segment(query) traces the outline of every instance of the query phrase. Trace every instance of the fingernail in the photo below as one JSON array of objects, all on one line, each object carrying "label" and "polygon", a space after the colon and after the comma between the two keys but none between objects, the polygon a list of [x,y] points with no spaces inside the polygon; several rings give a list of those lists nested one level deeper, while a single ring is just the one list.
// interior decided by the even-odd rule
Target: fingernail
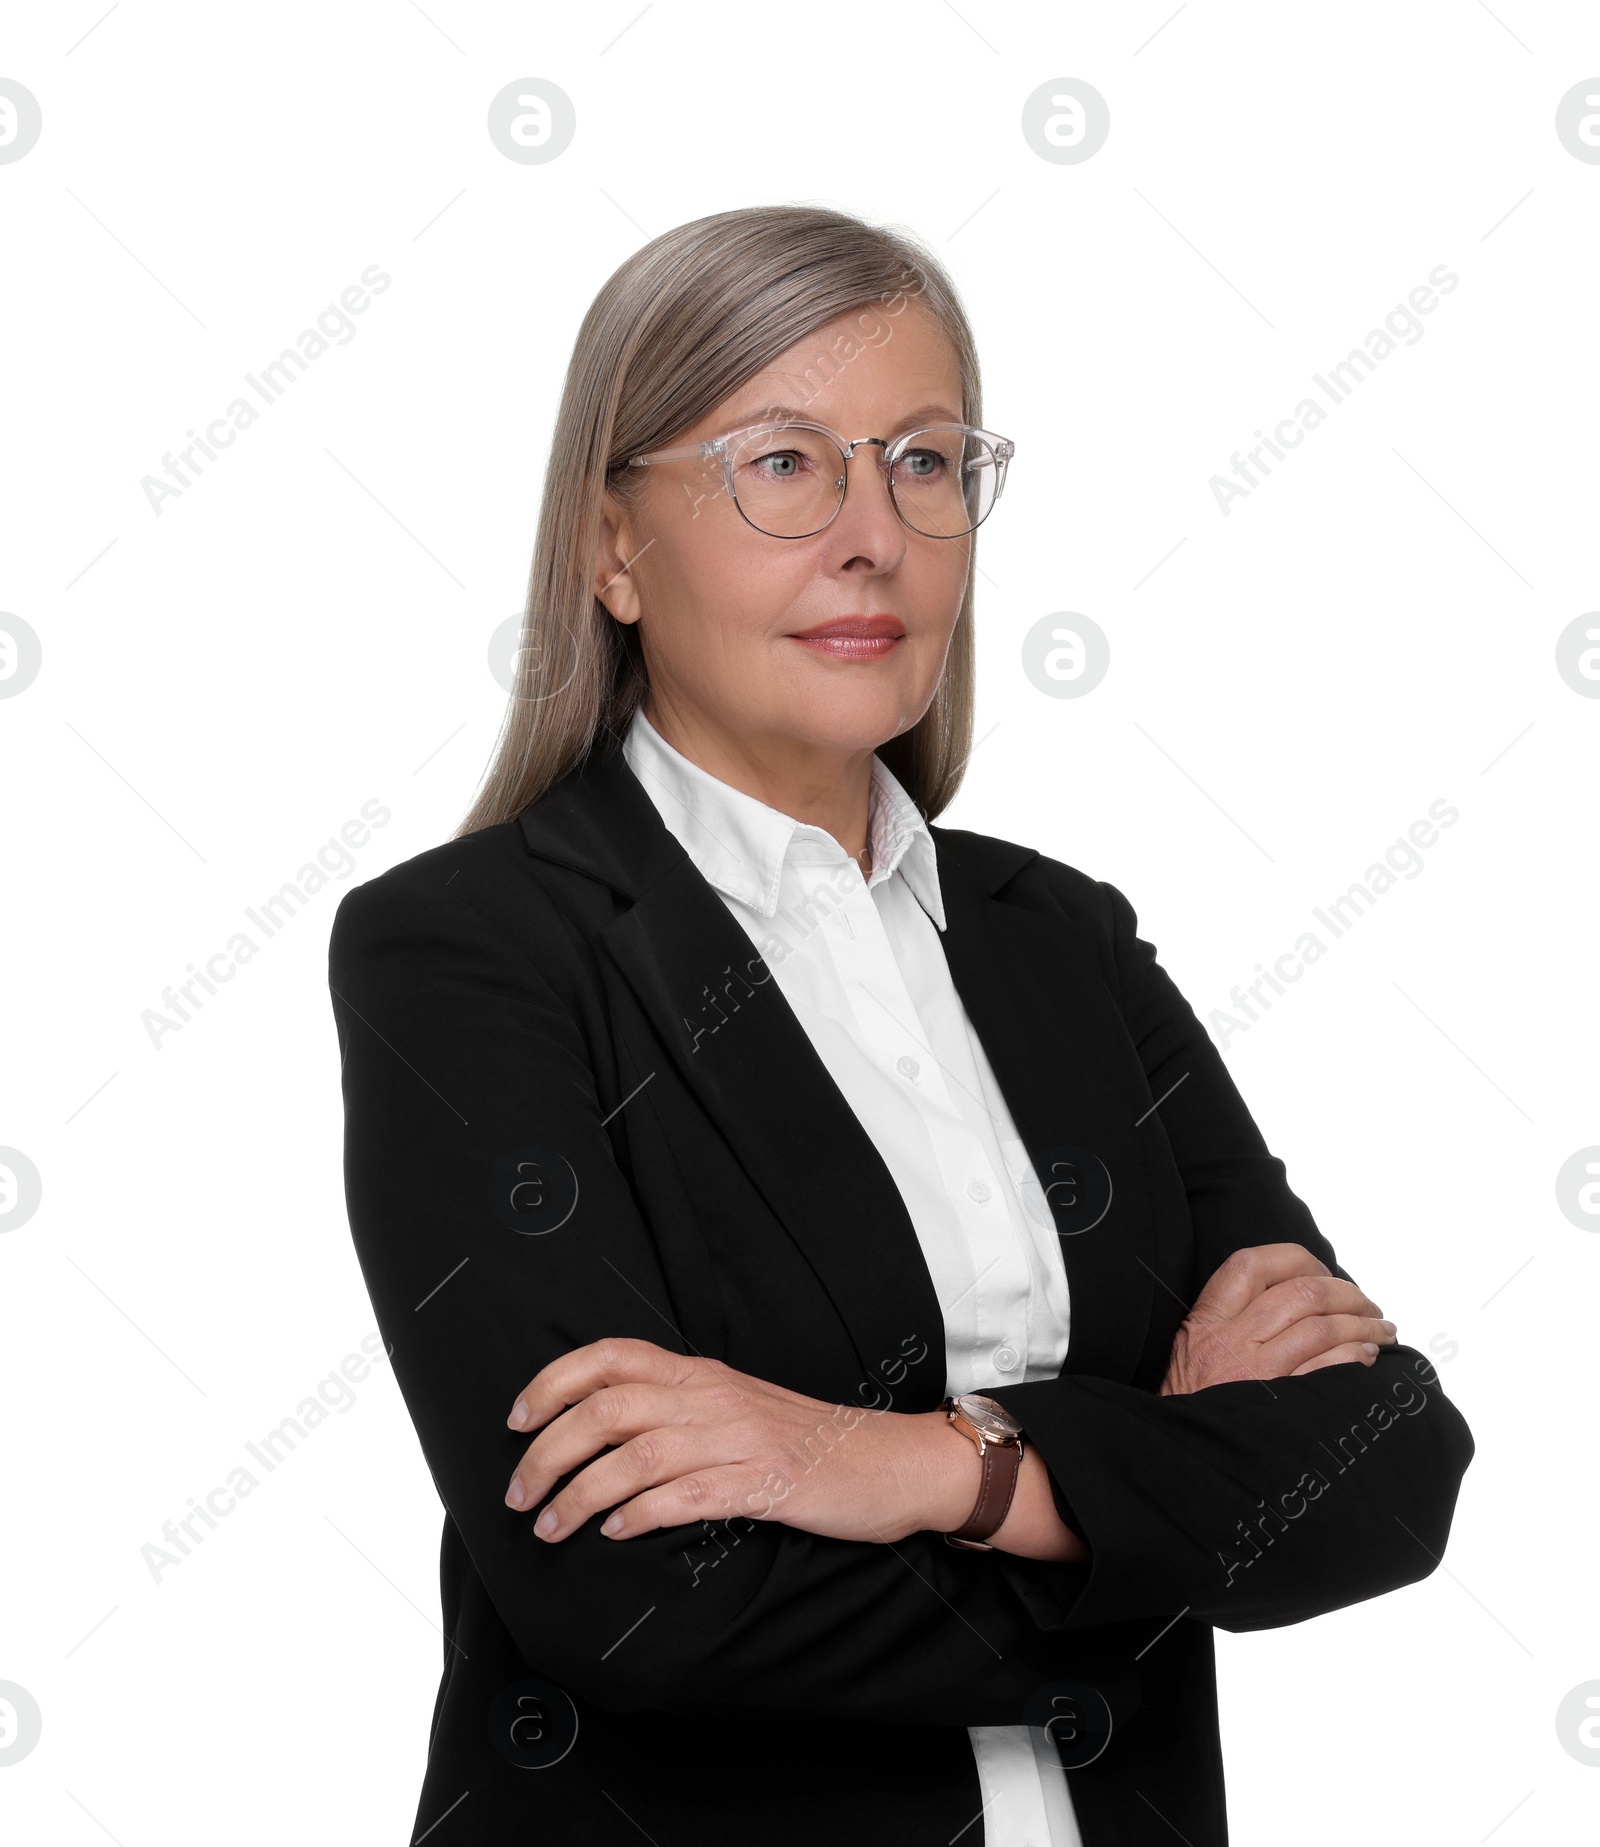
[{"label": "fingernail", "polygon": [[1386,1319],[1380,1322],[1389,1335],[1394,1336],[1397,1332],[1397,1327],[1395,1323]]},{"label": "fingernail", "polygon": [[507,1421],[509,1426],[520,1429],[526,1427],[529,1416],[528,1407],[524,1399],[519,1398],[513,1407]]},{"label": "fingernail", "polygon": [[1371,1356],[1376,1356],[1379,1350],[1378,1344],[1371,1342],[1363,1342],[1362,1345],[1364,1351]]},{"label": "fingernail", "polygon": [[524,1488],[518,1476],[513,1474],[505,1497],[507,1504],[519,1508],[523,1505],[526,1497]]},{"label": "fingernail", "polygon": [[543,1536],[548,1536],[555,1531],[558,1524],[558,1517],[553,1508],[547,1507],[539,1516],[535,1524],[535,1530]]},{"label": "fingernail", "polygon": [[613,1512],[601,1526],[601,1532],[610,1535],[620,1530],[624,1522],[620,1512]]}]

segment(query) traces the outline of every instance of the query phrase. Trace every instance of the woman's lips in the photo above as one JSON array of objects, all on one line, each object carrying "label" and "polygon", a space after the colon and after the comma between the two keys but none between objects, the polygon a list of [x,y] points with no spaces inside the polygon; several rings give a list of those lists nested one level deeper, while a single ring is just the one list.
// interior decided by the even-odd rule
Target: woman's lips
[{"label": "woman's lips", "polygon": [[840,659],[857,660],[875,659],[886,655],[894,649],[902,638],[894,636],[865,637],[822,633],[815,636],[795,636],[791,638],[814,652]]},{"label": "woman's lips", "polygon": [[789,637],[814,652],[843,660],[873,660],[887,655],[904,639],[904,625],[891,615],[865,618],[849,618],[818,625],[814,629]]}]

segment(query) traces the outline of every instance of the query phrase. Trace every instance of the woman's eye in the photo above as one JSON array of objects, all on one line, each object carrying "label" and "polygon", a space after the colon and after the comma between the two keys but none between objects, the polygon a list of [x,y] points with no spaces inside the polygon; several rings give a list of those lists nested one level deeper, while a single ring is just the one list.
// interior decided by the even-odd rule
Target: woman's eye
[{"label": "woman's eye", "polygon": [[[764,470],[776,478],[792,478],[799,470],[801,459],[797,452],[793,451],[772,452],[757,459],[753,466]],[[768,463],[773,464],[772,468],[766,468]]]},{"label": "woman's eye", "polygon": [[935,451],[923,449],[908,451],[901,459],[902,464],[907,465],[909,473],[924,478],[938,472],[944,465],[944,458]]}]

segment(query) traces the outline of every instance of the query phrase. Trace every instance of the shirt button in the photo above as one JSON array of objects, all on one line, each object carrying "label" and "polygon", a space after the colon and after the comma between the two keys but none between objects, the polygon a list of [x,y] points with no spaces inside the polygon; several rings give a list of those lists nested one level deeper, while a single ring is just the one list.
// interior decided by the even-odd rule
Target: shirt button
[{"label": "shirt button", "polygon": [[995,1350],[992,1356],[993,1363],[997,1370],[1008,1373],[1017,1369],[1019,1362],[1019,1355],[1016,1349],[1009,1345],[1002,1345]]},{"label": "shirt button", "polygon": [[990,1198],[991,1190],[987,1183],[980,1179],[975,1178],[968,1183],[967,1191],[970,1198],[979,1203],[985,1202]]},{"label": "shirt button", "polygon": [[908,1079],[915,1079],[920,1069],[918,1061],[909,1055],[903,1055],[898,1059],[897,1068],[902,1075]]}]

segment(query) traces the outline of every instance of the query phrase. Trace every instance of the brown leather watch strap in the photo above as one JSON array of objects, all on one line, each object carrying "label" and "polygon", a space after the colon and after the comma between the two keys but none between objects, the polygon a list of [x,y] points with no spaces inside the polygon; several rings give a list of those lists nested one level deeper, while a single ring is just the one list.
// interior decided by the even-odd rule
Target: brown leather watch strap
[{"label": "brown leather watch strap", "polygon": [[982,1474],[979,1493],[971,1515],[962,1526],[944,1535],[948,1544],[966,1549],[992,1550],[986,1541],[1003,1524],[1013,1499],[1020,1472],[1022,1442],[1006,1443],[987,1440],[981,1447]]}]

